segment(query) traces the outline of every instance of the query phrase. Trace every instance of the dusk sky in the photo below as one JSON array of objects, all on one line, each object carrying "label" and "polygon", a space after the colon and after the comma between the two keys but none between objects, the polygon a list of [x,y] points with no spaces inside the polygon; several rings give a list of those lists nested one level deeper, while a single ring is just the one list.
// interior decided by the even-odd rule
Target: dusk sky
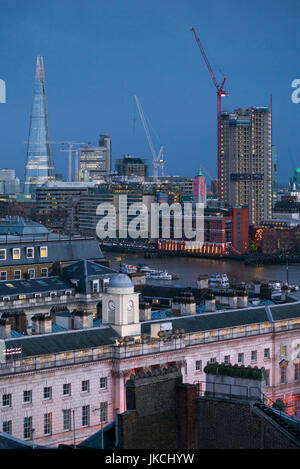
[{"label": "dusk sky", "polygon": [[[223,99],[223,109],[269,105],[271,92],[273,97],[273,143],[278,146],[279,183],[287,182],[295,166],[300,166],[300,105],[291,101],[291,82],[300,77],[300,2],[296,0],[216,0],[212,2],[195,0],[0,0],[0,78],[6,81],[8,102],[0,105],[1,138],[0,145],[1,168],[15,168],[18,176],[23,180],[36,58],[37,54],[44,56],[51,141],[89,141],[96,145],[99,133],[111,133],[114,160],[126,153],[152,160],[150,150],[133,97],[137,95],[151,124],[150,131],[157,151],[162,143],[165,147],[166,174],[194,176],[200,163],[216,178],[216,91],[190,28],[195,27],[219,82],[226,76],[229,96]],[[53,149],[56,171],[67,174],[66,153],[61,153],[57,144]]]}]

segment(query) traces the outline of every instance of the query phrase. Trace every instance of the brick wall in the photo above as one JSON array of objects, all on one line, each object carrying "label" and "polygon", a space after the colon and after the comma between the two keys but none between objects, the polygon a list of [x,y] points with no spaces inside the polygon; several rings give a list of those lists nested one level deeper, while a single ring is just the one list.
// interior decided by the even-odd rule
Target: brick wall
[{"label": "brick wall", "polygon": [[215,399],[201,398],[197,400],[197,428],[198,440],[197,444],[199,449],[287,449],[300,448],[290,438],[267,418],[256,408],[246,403],[233,402]]}]

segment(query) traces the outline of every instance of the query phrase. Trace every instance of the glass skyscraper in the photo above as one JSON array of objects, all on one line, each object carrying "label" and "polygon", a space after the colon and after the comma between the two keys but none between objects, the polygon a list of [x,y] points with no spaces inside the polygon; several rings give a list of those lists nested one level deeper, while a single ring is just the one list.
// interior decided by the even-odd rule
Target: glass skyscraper
[{"label": "glass skyscraper", "polygon": [[51,148],[49,140],[48,119],[46,95],[43,56],[37,56],[34,92],[31,110],[29,133],[27,150],[27,154],[25,170],[24,191],[25,194],[34,196],[36,187],[41,185],[45,182],[54,180],[54,168]]}]

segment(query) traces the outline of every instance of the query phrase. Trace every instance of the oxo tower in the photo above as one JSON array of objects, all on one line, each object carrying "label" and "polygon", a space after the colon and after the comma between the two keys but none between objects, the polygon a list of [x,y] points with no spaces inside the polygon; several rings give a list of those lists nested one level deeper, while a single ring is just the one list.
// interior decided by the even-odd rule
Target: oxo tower
[{"label": "oxo tower", "polygon": [[44,68],[43,57],[39,55],[37,58],[34,91],[30,118],[30,122],[25,171],[24,190],[24,194],[34,196],[36,187],[41,185],[46,182],[54,180],[54,166],[49,138],[47,105],[46,96]]}]

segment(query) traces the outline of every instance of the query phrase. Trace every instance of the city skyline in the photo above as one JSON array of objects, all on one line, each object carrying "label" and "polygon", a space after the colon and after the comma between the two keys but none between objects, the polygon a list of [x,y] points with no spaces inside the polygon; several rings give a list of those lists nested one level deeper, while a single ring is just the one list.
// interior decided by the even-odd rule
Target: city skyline
[{"label": "city skyline", "polygon": [[[223,109],[268,105],[272,93],[273,101],[273,142],[278,148],[279,183],[287,182],[298,163],[297,123],[299,107],[291,101],[291,84],[298,74],[295,58],[300,8],[289,1],[287,6],[279,2],[265,2],[266,14],[261,21],[257,16],[258,2],[254,2],[251,8],[246,10],[234,1],[217,7],[202,5],[192,1],[185,4],[166,2],[160,6],[160,13],[145,3],[130,1],[126,8],[117,0],[112,9],[103,3],[91,1],[86,4],[74,1],[66,22],[62,13],[70,2],[56,2],[42,7],[35,1],[28,1],[26,11],[16,8],[20,1],[15,1],[9,5],[2,5],[3,18],[7,19],[0,36],[7,49],[1,52],[1,79],[5,80],[7,91],[7,103],[1,106],[3,136],[0,148],[1,155],[10,155],[10,166],[14,167],[18,176],[23,179],[26,150],[25,145],[31,101],[34,63],[37,54],[45,57],[51,137],[55,140],[86,140],[95,142],[99,133],[110,133],[113,146],[113,161],[126,153],[149,159],[151,154],[134,101],[135,92],[140,96],[152,126],[151,133],[157,149],[164,143],[167,164],[165,174],[189,176],[193,174],[200,163],[216,178],[216,107],[215,90],[189,27],[195,26],[218,79],[226,74],[229,94],[223,101]],[[56,171],[67,175],[67,163],[57,147],[53,149]],[[238,15],[248,14],[242,26],[238,21]],[[255,36],[251,35],[254,19],[257,26]],[[27,43],[20,45],[21,37],[27,37]],[[15,32],[12,36],[8,31],[13,24]],[[271,39],[270,32],[277,30],[277,35]],[[181,165],[183,152],[186,165]],[[219,67],[225,71],[223,75],[219,74]],[[226,10],[226,18],[220,14]],[[19,74],[15,73],[17,63]],[[120,42],[119,37],[127,38]]]}]

